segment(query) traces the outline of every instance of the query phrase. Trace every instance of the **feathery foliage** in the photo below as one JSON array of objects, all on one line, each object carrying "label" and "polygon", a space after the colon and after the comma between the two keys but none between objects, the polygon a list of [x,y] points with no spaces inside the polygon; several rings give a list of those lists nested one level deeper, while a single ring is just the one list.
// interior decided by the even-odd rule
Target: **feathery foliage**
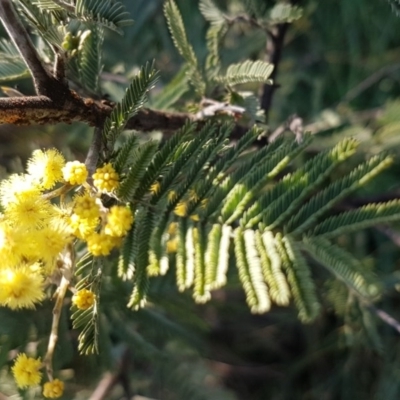
[{"label": "feathery foliage", "polygon": [[200,96],[204,95],[205,87],[204,81],[198,67],[198,61],[192,47],[189,43],[186,34],[182,18],[178,8],[173,0],[169,0],[165,3],[164,10],[171,35],[175,45],[181,55],[185,60],[189,67],[188,74],[189,79],[195,89],[196,93]]},{"label": "feathery foliage", "polygon": [[258,82],[272,84],[272,81],[268,79],[272,72],[274,67],[270,64],[266,62],[258,60],[254,61],[247,60],[241,63],[231,65],[228,68],[225,76],[216,77],[216,80],[226,85],[234,85],[252,82]]},{"label": "feathery foliage", "polygon": [[120,103],[119,102],[110,115],[104,123],[103,138],[109,149],[111,150],[118,136],[123,130],[129,118],[131,118],[143,105],[147,100],[147,93],[155,84],[158,78],[158,74],[151,64],[146,64],[135,77],[127,89],[124,97]]},{"label": "feathery foliage", "polygon": [[15,47],[12,42],[5,39],[0,39],[0,81],[7,81],[22,78],[29,76],[29,73],[27,68],[17,49]]}]

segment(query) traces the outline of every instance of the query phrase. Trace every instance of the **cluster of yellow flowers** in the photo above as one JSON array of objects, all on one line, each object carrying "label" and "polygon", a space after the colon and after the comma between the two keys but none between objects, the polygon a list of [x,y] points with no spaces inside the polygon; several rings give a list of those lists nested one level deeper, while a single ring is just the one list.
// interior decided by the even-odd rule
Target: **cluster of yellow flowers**
[{"label": "cluster of yellow flowers", "polygon": [[[0,204],[3,211],[0,215],[0,258],[2,262],[0,266],[0,305],[13,309],[32,308],[45,298],[45,285],[51,283],[49,278],[62,263],[58,263],[63,253],[78,239],[85,241],[89,252],[94,256],[106,256],[118,245],[133,223],[133,214],[127,205],[114,205],[108,210],[101,201],[101,195],[105,193],[111,194],[116,191],[119,185],[119,176],[110,163],[98,168],[92,177],[93,185],[88,184],[88,172],[85,165],[78,161],[66,162],[63,155],[54,149],[44,151],[36,150],[29,161],[26,174],[12,176],[0,184]],[[18,386],[22,388],[38,385],[42,379],[39,371],[43,366],[39,359],[30,358],[23,353],[18,356],[12,370]],[[86,288],[74,294],[72,301],[80,309],[90,308],[95,303],[95,294]],[[44,396],[50,398],[60,397],[63,392],[63,383],[57,379],[50,377],[51,381],[44,384],[43,391]],[[77,195],[71,197],[67,196],[67,192],[76,188]]]}]

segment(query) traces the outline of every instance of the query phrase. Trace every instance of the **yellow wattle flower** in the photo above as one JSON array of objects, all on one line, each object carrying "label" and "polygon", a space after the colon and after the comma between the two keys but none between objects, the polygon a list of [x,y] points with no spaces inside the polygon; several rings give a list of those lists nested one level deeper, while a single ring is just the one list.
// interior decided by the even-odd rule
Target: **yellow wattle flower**
[{"label": "yellow wattle flower", "polygon": [[112,206],[109,211],[107,218],[107,223],[104,228],[105,234],[115,237],[124,237],[131,227],[134,219],[131,211],[129,207],[123,206]]},{"label": "yellow wattle flower", "polygon": [[65,164],[65,160],[62,154],[57,149],[50,149],[46,151],[38,150],[33,151],[32,158],[28,162],[27,172],[45,189],[50,189],[58,182],[62,181],[63,177],[62,169]]},{"label": "yellow wattle flower", "polygon": [[96,198],[92,197],[88,192],[83,193],[83,194],[76,196],[74,200],[75,204],[73,210],[74,214],[78,215],[81,219],[92,219],[100,217],[100,211],[99,207],[96,202]]},{"label": "yellow wattle flower", "polygon": [[22,389],[27,388],[31,386],[35,386],[39,384],[41,380],[42,374],[40,371],[42,364],[40,359],[36,359],[28,357],[25,353],[18,354],[18,356],[12,368],[13,375],[18,387]]},{"label": "yellow wattle flower", "polygon": [[119,187],[119,176],[111,164],[112,163],[107,163],[102,167],[97,169],[93,176],[93,184],[99,191],[111,193]]},{"label": "yellow wattle flower", "polygon": [[73,304],[79,309],[84,310],[88,309],[94,305],[96,299],[96,295],[91,291],[86,289],[82,289],[73,295],[72,300]]},{"label": "yellow wattle flower", "polygon": [[112,249],[118,246],[120,242],[119,238],[113,237],[106,234],[104,232],[98,233],[96,232],[87,237],[87,243],[88,251],[95,256],[106,256],[110,254]]},{"label": "yellow wattle flower", "polygon": [[0,305],[8,307],[12,309],[32,308],[44,298],[43,286],[44,280],[42,275],[38,272],[40,268],[37,264],[35,264],[29,267],[25,265],[13,268],[0,269]]},{"label": "yellow wattle flower", "polygon": [[88,172],[85,164],[78,161],[73,161],[71,162],[67,162],[63,169],[62,169],[64,180],[68,183],[72,185],[79,185],[83,184],[86,180],[88,176]]},{"label": "yellow wattle flower", "polygon": [[47,382],[43,385],[43,396],[49,398],[58,398],[62,396],[64,391],[64,383],[58,379],[54,379],[53,381]]}]

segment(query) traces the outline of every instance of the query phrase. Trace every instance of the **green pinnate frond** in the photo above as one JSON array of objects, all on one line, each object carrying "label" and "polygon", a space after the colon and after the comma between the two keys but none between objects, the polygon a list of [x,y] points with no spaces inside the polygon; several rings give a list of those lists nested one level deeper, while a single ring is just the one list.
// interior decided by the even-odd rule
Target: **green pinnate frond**
[{"label": "green pinnate frond", "polygon": [[[244,135],[238,142],[236,146],[231,146],[224,155],[217,163],[215,168],[222,171],[216,178],[215,189],[209,197],[203,210],[201,210],[201,219],[209,218],[213,214],[219,214],[223,205],[228,203],[227,197],[232,191],[232,197],[231,201],[237,202],[242,200],[240,193],[233,192],[233,188],[242,181],[248,177],[255,165],[263,166],[261,161],[278,151],[286,152],[280,147],[283,146],[283,141],[279,140],[258,151],[250,153],[251,157],[246,161],[241,162],[234,171],[227,174],[224,173],[250,145],[255,142],[261,131],[254,127]],[[241,186],[234,190],[240,191],[245,189]],[[234,212],[236,206],[232,205],[230,212]]]},{"label": "green pinnate frond", "polygon": [[150,211],[143,209],[140,214],[136,214],[135,224],[133,226],[133,241],[135,244],[135,252],[130,253],[130,259],[127,264],[134,264],[133,287],[133,291],[129,301],[128,306],[135,310],[143,307],[146,302],[146,298],[149,286],[149,278],[147,272],[149,261],[150,245],[151,235],[155,225],[156,216]]},{"label": "green pinnate frond", "polygon": [[211,299],[211,295],[206,284],[206,265],[205,261],[206,243],[207,233],[205,227],[201,224],[196,224],[193,229],[192,234],[193,234],[194,252],[194,278],[193,297],[197,303],[204,303]]},{"label": "green pinnate frond", "polygon": [[[152,204],[156,204],[159,199],[170,189],[169,184],[171,184],[174,178],[169,175],[170,181],[160,179],[170,171],[172,164],[174,167],[179,164],[174,155],[184,141],[188,140],[195,128],[195,125],[187,123],[179,130],[155,153],[142,178],[140,187],[138,187],[135,197],[140,200],[145,195],[148,190],[152,190],[154,194],[152,200]],[[175,172],[179,174],[178,167]]]},{"label": "green pinnate frond", "polygon": [[[205,220],[213,208],[215,212],[215,206],[219,206],[223,199],[225,193],[221,189],[220,184],[226,174],[225,172],[236,162],[238,155],[252,143],[261,132],[257,127],[253,127],[235,146],[231,145],[229,147],[225,147],[223,153],[220,154],[216,163],[208,171],[201,185],[195,189],[196,197],[187,207],[187,215],[197,214],[200,219]],[[270,151],[265,148],[255,153],[251,160],[251,164],[259,162],[262,158],[266,157],[266,153]],[[243,169],[239,173],[243,173],[248,171],[247,163],[244,163]],[[234,176],[232,179],[228,178],[228,185],[236,180]],[[231,129],[227,125],[225,129]],[[232,187],[233,183],[229,186]]]},{"label": "green pinnate frond", "polygon": [[101,95],[100,82],[100,76],[103,68],[102,59],[102,47],[104,39],[103,28],[93,25],[90,30],[87,30],[82,36],[79,47],[78,58],[78,70],[80,82],[84,88],[88,90],[90,94]]},{"label": "green pinnate frond", "polygon": [[[262,219],[267,229],[273,229],[292,216],[299,208],[308,196],[316,190],[338,165],[355,153],[358,143],[352,139],[345,139],[339,143],[332,149],[321,153],[310,160],[300,169],[295,173],[286,177],[282,180],[282,185],[287,188],[282,191],[279,182],[272,190],[270,196],[272,203],[264,212]],[[275,192],[281,191],[281,195],[277,197]]]},{"label": "green pinnate frond", "polygon": [[198,67],[198,61],[192,47],[188,41],[182,18],[178,8],[173,0],[169,0],[165,3],[164,10],[170,32],[176,48],[187,63],[189,67],[188,76],[198,95],[203,96],[205,92],[205,84]]},{"label": "green pinnate frond", "polygon": [[217,25],[211,25],[207,31],[206,38],[208,53],[206,58],[205,67],[205,71],[208,81],[213,81],[219,75],[221,68],[221,63],[219,51],[220,43],[225,35],[228,29],[227,24],[221,24]]},{"label": "green pinnate frond", "polygon": [[254,238],[254,230],[249,230],[243,231],[243,228],[236,228],[234,232],[234,247],[239,277],[246,295],[246,300],[250,308],[253,313],[262,313],[268,311],[271,305],[268,292],[268,289],[264,282],[261,267],[261,262],[257,253]]},{"label": "green pinnate frond", "polygon": [[4,39],[0,39],[0,81],[8,81],[16,79],[20,79],[25,77],[29,77],[29,71],[24,61],[15,47],[12,42],[7,40],[3,38]]},{"label": "green pinnate frond", "polygon": [[98,354],[98,340],[99,330],[98,326],[99,320],[99,306],[101,279],[102,275],[101,268],[101,260],[95,259],[90,255],[86,253],[77,264],[77,271],[82,274],[82,278],[76,285],[76,289],[79,290],[86,289],[91,291],[96,295],[94,305],[86,310],[78,309],[74,304],[72,307],[72,312],[71,319],[73,323],[73,328],[79,330],[78,342],[79,340],[78,351],[82,354]]},{"label": "green pinnate frond", "polygon": [[213,224],[208,236],[206,254],[205,253],[206,261],[206,284],[209,289],[212,290],[220,288],[226,284],[227,278],[227,274],[229,263],[229,250],[231,241],[232,227],[228,225]]},{"label": "green pinnate frond", "polygon": [[327,240],[318,236],[317,238],[306,238],[302,244],[302,246],[312,257],[315,260],[346,285],[350,289],[362,296],[364,298],[378,295],[379,290],[379,285],[376,276],[371,272],[357,259],[343,249],[331,243]]},{"label": "green pinnate frond", "polygon": [[225,23],[225,17],[223,12],[216,6],[212,0],[200,0],[199,5],[199,9],[204,18],[209,22],[214,25],[220,25],[224,23]]},{"label": "green pinnate frond", "polygon": [[[231,129],[227,126],[223,126],[217,131],[215,136],[212,134],[213,130],[206,126],[203,130],[205,137],[201,139],[202,145],[196,149],[190,158],[186,161],[187,167],[185,173],[178,177],[178,178],[172,192],[174,194],[168,198],[168,205],[167,212],[172,211],[176,207],[181,210],[175,210],[175,213],[180,216],[187,216],[188,203],[190,199],[190,190],[196,182],[199,182],[202,177],[206,176],[208,172],[207,168],[209,164],[221,150],[224,146],[226,142],[226,138]],[[176,173],[177,163],[171,168],[172,175],[176,175]],[[167,173],[165,179],[170,179]],[[193,144],[197,140],[193,140]],[[180,157],[183,159],[186,157]],[[192,160],[189,164],[189,160]]]},{"label": "green pinnate frond", "polygon": [[155,84],[158,78],[158,72],[153,68],[153,64],[146,64],[134,78],[127,89],[124,97],[121,102],[116,105],[110,115],[105,121],[103,133],[103,137],[109,148],[113,146],[117,137],[123,130],[127,122],[144,104],[147,100],[147,94]]},{"label": "green pinnate frond", "polygon": [[69,19],[66,12],[56,11],[45,11],[41,9],[36,5],[35,5],[29,0],[18,0],[17,5],[20,12],[29,25],[33,28],[34,32],[40,36],[50,44],[60,48],[65,34],[65,25]]},{"label": "green pinnate frond", "polygon": [[313,225],[329,210],[335,205],[351,193],[363,186],[381,172],[392,164],[393,159],[385,154],[380,154],[361,164],[348,174],[339,180],[335,181],[319,192],[303,205],[293,218],[289,222],[285,227],[287,231],[293,230],[292,234],[301,234]]},{"label": "green pinnate frond", "polygon": [[45,0],[33,0],[32,3],[35,7],[36,6],[44,11],[58,11],[71,10],[72,6],[71,6],[66,2],[61,1]]},{"label": "green pinnate frond", "polygon": [[[258,197],[260,190],[272,179],[279,174],[309,143],[308,139],[300,143],[294,141],[277,146],[275,151],[273,143],[271,146],[271,154],[265,153],[266,157],[261,159],[257,164],[243,170],[245,174],[243,178],[239,179],[232,189],[223,201],[223,207],[221,211],[221,217],[227,223],[231,223],[242,215],[247,209],[248,204],[254,199]],[[240,222],[243,226],[247,223],[248,215],[245,221]],[[257,153],[250,162],[257,160]],[[238,171],[238,175],[242,172],[242,168]],[[262,154],[261,150],[258,154]]]},{"label": "green pinnate frond", "polygon": [[120,255],[118,262],[118,276],[124,280],[132,279],[134,273],[135,267],[133,261],[134,257],[137,252],[137,244],[134,240],[134,226],[136,222],[135,221],[132,227],[125,237],[121,248]]},{"label": "green pinnate frond", "polygon": [[[187,247],[186,243],[188,232],[188,223],[187,219],[180,219],[177,225],[177,233],[176,237],[177,243],[176,266],[176,278],[178,290],[182,292],[187,288],[191,286],[193,282],[194,276],[194,270],[193,247],[190,242],[188,245],[189,252],[191,252],[187,258]],[[192,235],[190,235],[188,240],[190,241]],[[190,266],[187,262],[188,258],[190,262]]]},{"label": "green pinnate frond", "polygon": [[320,304],[316,295],[315,285],[312,278],[310,268],[300,251],[296,242],[288,235],[283,237],[279,234],[275,237],[276,241],[276,246],[285,270],[294,302],[298,310],[300,319],[304,322],[310,322],[318,316],[320,308]]},{"label": "green pinnate frond", "polygon": [[329,217],[316,226],[309,234],[313,236],[320,236],[329,239],[348,233],[354,232],[381,224],[398,221],[400,220],[400,199],[387,202],[374,204],[370,204],[354,210],[342,213],[336,216]]},{"label": "green pinnate frond", "polygon": [[143,184],[142,179],[148,166],[152,160],[155,153],[158,147],[158,143],[154,141],[149,141],[137,147],[132,152],[132,161],[130,164],[130,168],[127,172],[118,189],[118,196],[124,201],[128,202],[137,198],[136,193],[137,189]]},{"label": "green pinnate frond", "polygon": [[272,81],[268,79],[271,74],[273,70],[273,65],[266,62],[260,60],[254,61],[248,60],[237,64],[233,64],[229,66],[225,75],[226,76],[222,76],[216,77],[216,81],[228,86],[247,83],[256,82],[272,84]]},{"label": "green pinnate frond", "polygon": [[149,260],[148,272],[149,276],[154,276],[165,275],[169,268],[169,259],[167,251],[168,240],[172,240],[176,238],[176,230],[177,223],[169,221],[168,225],[168,229],[163,232],[157,224],[153,231],[150,239]]},{"label": "green pinnate frond", "polygon": [[270,10],[269,17],[270,22],[275,24],[282,23],[290,23],[301,18],[303,14],[302,8],[290,4],[282,3],[284,2],[279,2]]},{"label": "green pinnate frond", "polygon": [[100,24],[121,34],[122,32],[122,27],[130,25],[134,22],[133,21],[122,3],[115,0],[104,1],[102,0],[76,0],[75,9],[76,16],[85,21],[91,21],[95,23]]},{"label": "green pinnate frond", "polygon": [[282,260],[276,249],[274,234],[270,231],[266,231],[261,233],[258,229],[255,232],[255,243],[257,251],[260,257],[263,276],[268,286],[271,299],[273,301],[278,305],[283,306],[289,305],[291,294],[286,278],[282,270]]},{"label": "green pinnate frond", "polygon": [[138,145],[138,138],[135,134],[131,134],[119,149],[115,153],[113,160],[113,166],[117,173],[121,175],[123,172],[129,168],[129,163],[132,159],[132,152]]}]

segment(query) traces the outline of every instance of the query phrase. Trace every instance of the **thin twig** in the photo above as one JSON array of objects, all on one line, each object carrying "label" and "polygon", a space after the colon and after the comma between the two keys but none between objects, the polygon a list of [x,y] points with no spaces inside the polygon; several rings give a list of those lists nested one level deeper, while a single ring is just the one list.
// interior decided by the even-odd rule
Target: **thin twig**
[{"label": "thin twig", "polygon": [[347,92],[344,97],[344,101],[349,102],[353,100],[380,80],[386,76],[391,74],[400,69],[400,63],[398,63],[393,65],[385,66],[374,73],[362,81],[356,86]]},{"label": "thin twig", "polygon": [[0,0],[0,18],[11,39],[19,51],[27,66],[32,76],[37,94],[48,96],[48,91],[49,81],[52,81],[52,76],[46,68],[39,57],[33,44],[27,32],[16,13],[12,4],[11,0]]},{"label": "thin twig", "polygon": [[65,296],[67,292],[74,265],[73,252],[72,246],[68,246],[65,252],[63,261],[64,267],[63,275],[60,283],[55,295],[56,295],[56,301],[53,310],[53,317],[51,331],[46,354],[43,361],[49,381],[53,380],[53,358],[56,345],[58,338],[59,323],[64,301]]},{"label": "thin twig", "polygon": [[280,60],[281,60],[285,36],[289,26],[288,22],[287,23],[279,24],[272,28],[268,31],[269,35],[268,34],[266,49],[267,57],[266,61],[272,64],[274,68],[269,78],[273,81],[273,84],[264,84],[263,88],[263,92],[261,98],[261,107],[264,111],[267,122],[268,120],[269,113],[272,106],[272,102],[275,91],[279,86],[276,82],[276,78],[278,73]]},{"label": "thin twig", "polygon": [[89,176],[92,176],[96,169],[100,154],[102,150],[102,128],[97,126],[94,130],[91,144],[88,151],[85,162],[86,167],[89,173]]}]

